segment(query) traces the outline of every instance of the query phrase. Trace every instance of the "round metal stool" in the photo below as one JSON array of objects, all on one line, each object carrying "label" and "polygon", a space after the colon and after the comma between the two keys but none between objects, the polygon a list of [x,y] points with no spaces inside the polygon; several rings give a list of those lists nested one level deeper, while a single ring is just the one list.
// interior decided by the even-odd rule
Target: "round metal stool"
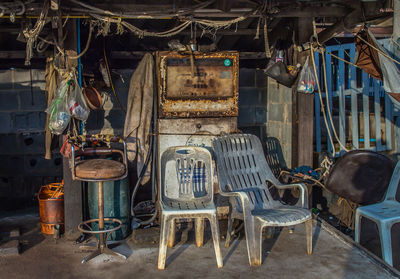
[{"label": "round metal stool", "polygon": [[[98,238],[96,250],[82,260],[82,263],[86,262],[101,254],[106,254],[120,257],[126,260],[125,256],[110,249],[107,245],[108,238],[111,233],[121,228],[122,223],[119,219],[113,218],[104,218],[104,199],[103,182],[108,181],[120,180],[126,177],[128,172],[126,150],[126,144],[122,139],[115,137],[107,137],[107,141],[116,142],[122,142],[124,147],[124,151],[106,148],[88,148],[76,151],[76,153],[72,144],[72,178],[78,180],[92,182],[97,182],[98,196],[98,219],[92,219],[82,222],[78,226],[78,230],[87,234],[98,234]],[[121,155],[123,162],[105,159],[88,159],[92,156],[105,155],[111,155],[115,153]],[[97,222],[98,226],[98,230],[92,230],[90,225]],[[105,229],[105,224],[118,224],[114,227]],[[93,141],[101,141],[106,142],[105,137],[103,139],[96,137]],[[91,141],[90,136],[85,141]]]}]

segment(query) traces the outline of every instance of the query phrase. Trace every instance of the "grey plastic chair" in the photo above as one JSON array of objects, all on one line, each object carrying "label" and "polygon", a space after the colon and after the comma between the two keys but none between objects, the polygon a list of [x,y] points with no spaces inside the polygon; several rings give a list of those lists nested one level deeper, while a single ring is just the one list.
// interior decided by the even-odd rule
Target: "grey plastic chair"
[{"label": "grey plastic chair", "polygon": [[[213,142],[213,147],[215,152],[219,183],[220,194],[224,196],[230,197],[230,207],[228,223],[228,228],[225,247],[229,247],[232,231],[232,225],[234,217],[245,221],[244,222],[249,262],[251,266],[262,264],[262,231],[264,227],[291,226],[305,222],[307,238],[307,253],[312,254],[312,218],[311,213],[308,209],[308,198],[307,187],[302,183],[284,185],[279,182],[273,174],[266,161],[260,141],[256,136],[248,134],[233,134],[216,138]],[[273,199],[267,185],[267,180],[271,183],[278,189],[288,189],[296,187],[299,188],[301,195],[299,200],[297,206],[284,205],[279,201]]]},{"label": "grey plastic chair", "polygon": [[219,243],[219,229],[217,217],[217,211],[213,201],[213,175],[212,160],[210,152],[206,148],[187,146],[170,147],[162,154],[161,161],[161,186],[160,197],[161,219],[161,227],[158,266],[159,269],[164,269],[165,265],[167,247],[173,247],[175,236],[175,220],[182,218],[195,218],[196,243],[199,248],[203,243],[204,227],[204,219],[207,218],[210,222],[218,268],[222,268],[223,264]]},{"label": "grey plastic chair", "polygon": [[360,207],[356,209],[355,226],[355,241],[359,243],[360,242],[361,224],[361,218],[364,217],[373,221],[377,224],[380,238],[382,255],[384,261],[393,267],[391,238],[391,227],[395,224],[400,222],[400,203],[396,199],[396,195],[400,179],[400,160],[396,166],[390,181],[384,200],[379,203]]}]

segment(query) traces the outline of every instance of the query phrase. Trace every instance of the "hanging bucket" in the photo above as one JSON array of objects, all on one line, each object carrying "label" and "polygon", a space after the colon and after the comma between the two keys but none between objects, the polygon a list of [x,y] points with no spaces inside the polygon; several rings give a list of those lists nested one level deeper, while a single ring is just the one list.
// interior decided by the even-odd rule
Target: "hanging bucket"
[{"label": "hanging bucket", "polygon": [[60,234],[64,232],[64,187],[63,183],[52,183],[41,187],[38,196],[39,205],[40,221],[41,230],[43,234],[52,235],[55,233],[55,225]]}]

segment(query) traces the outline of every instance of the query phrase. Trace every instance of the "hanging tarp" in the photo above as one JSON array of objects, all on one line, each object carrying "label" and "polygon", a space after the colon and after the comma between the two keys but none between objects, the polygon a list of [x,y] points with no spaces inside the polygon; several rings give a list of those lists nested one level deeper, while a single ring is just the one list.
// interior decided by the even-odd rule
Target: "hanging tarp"
[{"label": "hanging tarp", "polygon": [[[131,78],[127,102],[127,112],[124,127],[124,136],[126,140],[128,152],[127,151],[128,160],[131,164],[137,157],[137,173],[139,174],[144,166],[145,160],[149,151],[149,136],[153,106],[154,84],[154,60],[152,54],[146,53]],[[149,166],[141,182],[142,185],[149,181],[151,168],[150,169],[150,161]]]},{"label": "hanging tarp", "polygon": [[400,107],[400,71],[396,64],[390,59],[386,56],[389,56],[385,48],[380,44],[377,41],[373,35],[369,30],[368,33],[372,39],[374,44],[380,51],[379,53],[378,51],[379,59],[383,76],[383,86],[384,90],[388,93],[393,103],[398,107]]},{"label": "hanging tarp", "polygon": [[[364,41],[362,46],[360,42],[360,52],[357,46],[358,55],[356,59],[356,65],[360,67],[369,74],[379,80],[383,80],[383,88],[388,94],[392,101],[394,105],[400,108],[400,71],[399,69],[393,60],[388,57],[390,57],[386,50],[376,39],[372,33],[368,30],[363,30],[360,36],[368,42],[370,45],[367,45]],[[370,55],[370,64],[366,63],[363,66],[362,61],[367,61],[367,56],[368,52]],[[360,38],[356,37],[356,47],[357,45],[357,41],[362,41]],[[360,55],[361,57],[365,56],[364,60],[360,60]],[[376,49],[370,46],[371,45],[375,47]],[[365,38],[362,36],[366,36]]]},{"label": "hanging tarp", "polygon": [[362,69],[367,73],[378,80],[382,80],[382,74],[378,52],[369,45],[359,38],[360,37],[372,45],[374,45],[373,40],[369,33],[366,29],[362,29],[355,38],[355,43],[357,52],[357,56],[355,60],[355,65]]}]

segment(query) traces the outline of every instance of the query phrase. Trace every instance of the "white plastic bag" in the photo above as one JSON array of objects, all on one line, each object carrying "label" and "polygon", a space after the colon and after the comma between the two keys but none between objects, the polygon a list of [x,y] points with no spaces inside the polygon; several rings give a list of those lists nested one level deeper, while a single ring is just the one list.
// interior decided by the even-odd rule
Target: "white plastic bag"
[{"label": "white plastic bag", "polygon": [[62,134],[68,124],[70,120],[70,114],[68,110],[67,99],[68,90],[70,85],[70,80],[63,80],[59,86],[56,91],[55,97],[50,104],[46,111],[50,115],[49,120],[49,128],[52,133],[58,135]]},{"label": "white plastic bag", "polygon": [[68,107],[70,115],[75,118],[79,120],[86,121],[88,117],[90,111],[82,93],[82,89],[79,85],[74,74],[73,75],[71,79],[70,78],[71,82],[68,95]]},{"label": "white plastic bag", "polygon": [[313,69],[309,63],[309,58],[308,56],[301,71],[299,80],[297,88],[297,91],[303,93],[308,94],[312,94],[314,91],[316,83],[316,79],[314,74]]}]

